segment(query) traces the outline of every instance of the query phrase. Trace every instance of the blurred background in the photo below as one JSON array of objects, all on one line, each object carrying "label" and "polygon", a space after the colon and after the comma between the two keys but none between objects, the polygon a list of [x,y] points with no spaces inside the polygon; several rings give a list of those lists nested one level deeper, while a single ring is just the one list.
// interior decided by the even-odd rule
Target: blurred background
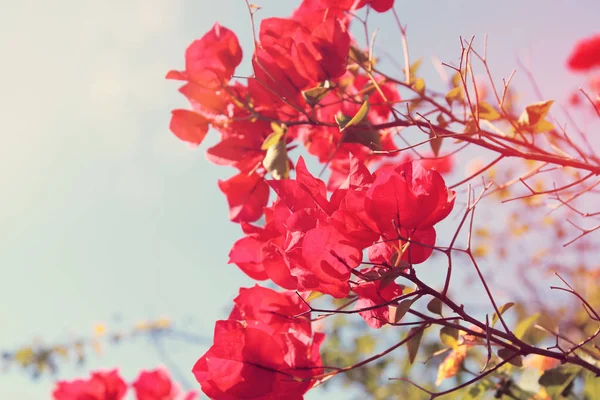
[{"label": "blurred background", "polygon": [[[88,375],[89,370],[118,367],[126,379],[132,380],[140,370],[166,366],[183,386],[197,388],[190,369],[211,343],[214,320],[226,318],[239,287],[255,284],[233,265],[227,265],[229,248],[241,233],[238,226],[228,221],[226,201],[216,184],[234,171],[206,162],[203,151],[217,141],[216,133],[198,148],[191,148],[174,137],[168,129],[171,108],[187,108],[186,100],[177,92],[178,82],[164,80],[166,71],[184,67],[184,50],[193,40],[201,37],[216,21],[236,31],[246,55],[237,75],[250,75],[249,57],[253,48],[250,19],[244,0],[138,0],[118,1],[60,0],[53,2],[0,0],[0,55],[0,189],[0,351],[9,355],[37,344],[61,345],[86,340],[96,350],[86,352],[83,365],[69,359],[59,363],[55,376],[45,372],[37,379],[14,363],[4,363],[0,376],[0,399],[36,400],[49,398],[55,380]],[[444,84],[431,62],[433,56],[447,63],[458,63],[461,37],[475,37],[480,46],[488,33],[488,56],[493,75],[499,80],[518,68],[514,84],[534,99],[529,81],[517,62],[532,70],[545,97],[565,103],[570,92],[584,81],[582,76],[568,74],[564,64],[574,42],[598,31],[599,2],[595,0],[565,1],[419,1],[397,0],[395,8],[403,24],[407,24],[411,59],[423,57],[421,73],[430,87]],[[380,27],[376,51],[402,63],[399,31],[392,15],[372,16],[370,28]],[[257,0],[260,17],[289,15],[299,1]],[[336,398],[318,391],[307,394],[307,399]],[[158,328],[169,325],[174,333],[161,335]],[[466,174],[459,162],[454,173],[459,178]],[[350,397],[338,392],[337,399]]]}]

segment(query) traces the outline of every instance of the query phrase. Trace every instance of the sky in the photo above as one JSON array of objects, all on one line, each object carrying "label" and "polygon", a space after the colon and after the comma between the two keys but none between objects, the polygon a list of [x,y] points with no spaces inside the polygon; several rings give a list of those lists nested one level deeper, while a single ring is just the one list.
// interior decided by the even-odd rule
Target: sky
[{"label": "sky", "polygon": [[[51,343],[91,334],[94,324],[105,323],[108,328],[132,325],[141,320],[166,317],[210,341],[215,320],[225,318],[239,287],[254,284],[234,266],[226,264],[230,246],[241,234],[238,226],[228,221],[226,201],[216,182],[231,175],[232,170],[210,164],[202,153],[218,139],[214,131],[199,148],[191,148],[169,133],[170,109],[188,107],[184,98],[177,91],[178,83],[163,79],[167,70],[184,68],[184,51],[191,41],[201,37],[216,21],[236,31],[246,55],[239,74],[249,74],[248,60],[252,46],[250,20],[243,0],[134,0],[122,1],[58,0],[53,2],[0,0],[0,52],[3,56],[0,65],[0,189],[0,276],[3,283],[0,293],[0,350],[12,349],[39,339]],[[458,62],[461,36],[481,42],[488,33],[488,54],[494,76],[507,78],[519,59],[530,65],[546,97],[565,101],[568,91],[584,83],[582,77],[566,74],[564,64],[574,41],[599,31],[600,3],[594,0],[566,1],[397,1],[395,7],[403,24],[407,24],[411,58],[424,57],[423,75],[432,86],[441,83],[429,61],[435,56],[445,62]],[[84,368],[65,368],[59,378],[87,375],[87,369],[119,367],[129,380],[141,369],[153,368],[164,363],[150,344],[140,341],[107,350]],[[0,376],[0,398],[26,400],[49,399],[53,380],[47,377],[36,382],[14,369]],[[379,26],[378,48],[401,62],[402,51],[396,26],[390,14],[373,18],[373,27]],[[167,342],[168,350],[182,370],[188,372],[207,346]],[[286,16],[299,2],[290,0],[256,0],[264,16]],[[524,74],[517,73],[516,82],[528,89]],[[322,393],[309,393],[307,399],[326,398]],[[465,174],[459,165],[456,175]]]}]

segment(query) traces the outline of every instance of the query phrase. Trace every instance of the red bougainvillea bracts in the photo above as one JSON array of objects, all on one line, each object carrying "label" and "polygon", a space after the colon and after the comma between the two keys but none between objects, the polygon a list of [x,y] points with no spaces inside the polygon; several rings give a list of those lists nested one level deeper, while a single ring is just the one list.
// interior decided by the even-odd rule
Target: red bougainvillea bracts
[{"label": "red bougainvillea bracts", "polygon": [[247,399],[302,399],[305,392],[309,390],[314,382],[310,378],[322,372],[319,348],[324,338],[323,334],[317,333],[313,337],[297,332],[277,331],[266,323],[255,321],[224,320],[216,322],[213,346],[200,358],[193,368],[193,372],[205,393],[212,399],[220,400]]},{"label": "red bougainvillea bracts", "polygon": [[197,398],[197,394],[193,391],[184,394],[171,379],[167,371],[162,369],[156,369],[149,371],[142,371],[137,378],[131,385],[135,392],[136,400],[194,400]]},{"label": "red bougainvillea bracts", "polygon": [[106,372],[93,372],[89,379],[78,379],[71,381],[59,381],[53,393],[53,400],[119,400],[123,399],[127,390],[127,385],[119,375],[118,370],[114,370]]},{"label": "red bougainvillea bracts", "polygon": [[596,34],[596,35],[580,40],[575,46],[567,62],[569,68],[574,71],[585,71],[600,67],[600,34]]},{"label": "red bougainvillea bracts", "polygon": [[[211,127],[220,134],[220,141],[207,151],[207,158],[215,164],[233,166],[239,173],[217,183],[229,203],[229,220],[239,223],[244,235],[232,246],[228,260],[255,281],[269,280],[286,291],[278,291],[258,286],[240,290],[228,319],[216,322],[213,345],[197,362],[192,370],[204,393],[212,399],[301,399],[324,372],[319,351],[324,335],[311,326],[308,298],[325,294],[339,299],[352,296],[357,312],[371,328],[380,328],[390,322],[389,304],[403,294],[403,287],[394,282],[394,273],[427,261],[437,240],[434,226],[449,215],[453,207],[455,193],[447,188],[441,174],[451,170],[451,160],[413,160],[403,155],[397,158],[396,132],[383,127],[398,116],[395,107],[402,101],[397,82],[374,75],[368,49],[362,49],[349,32],[355,11],[367,6],[380,13],[392,9],[394,0],[354,0],[350,1],[306,0],[288,17],[263,19],[258,27],[253,56],[248,60],[254,73],[246,79],[231,79],[242,54],[235,34],[218,25],[186,51],[186,71],[169,73],[167,77],[187,81],[179,91],[190,101],[191,111],[174,110],[170,129],[183,141],[200,144]],[[300,144],[330,171],[327,182],[312,174],[301,156],[293,163],[290,154]],[[361,267],[368,260],[376,266]]]},{"label": "red bougainvillea bracts", "polygon": [[53,400],[120,400],[125,398],[131,386],[137,400],[194,400],[198,397],[195,391],[183,393],[171,379],[166,371],[161,368],[149,371],[142,371],[133,383],[129,385],[120,377],[117,370],[105,372],[92,372],[90,379],[77,379],[70,381],[59,381],[53,393]]},{"label": "red bougainvillea bracts", "polygon": [[[435,243],[435,231],[433,226],[449,214],[454,204],[454,192],[447,189],[441,176],[437,171],[425,169],[419,162],[409,162],[395,167],[387,166],[371,174],[358,159],[353,157],[351,171],[345,183],[336,190],[328,201],[324,182],[309,174],[302,157],[296,167],[296,180],[268,181],[279,197],[273,207],[267,207],[268,217],[265,228],[243,225],[247,236],[234,244],[230,254],[230,262],[235,263],[250,276],[259,280],[270,279],[286,289],[313,290],[340,298],[346,296],[350,289],[349,281],[352,270],[360,265],[363,250],[368,249],[373,261],[389,263],[393,253],[402,253],[402,258],[412,263],[422,263],[431,255],[431,248]],[[387,259],[380,258],[389,249]]]}]

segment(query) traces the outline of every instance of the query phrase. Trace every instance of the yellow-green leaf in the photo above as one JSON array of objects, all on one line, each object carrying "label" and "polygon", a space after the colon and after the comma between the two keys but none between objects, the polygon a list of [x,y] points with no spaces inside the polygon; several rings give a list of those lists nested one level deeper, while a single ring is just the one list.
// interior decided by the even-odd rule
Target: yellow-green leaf
[{"label": "yellow-green leaf", "polygon": [[462,87],[462,79],[461,74],[460,72],[456,72],[452,77],[451,79],[451,83],[453,88]]},{"label": "yellow-green leaf", "polygon": [[338,125],[340,129],[340,131],[344,131],[347,127],[354,126],[358,124],[363,121],[363,119],[367,116],[369,108],[369,106],[368,101],[364,101],[360,108],[354,117],[353,117],[346,123],[342,125],[341,125],[339,120],[338,120],[336,116],[336,122],[338,122]]},{"label": "yellow-green leaf", "polygon": [[498,308],[499,314],[499,315],[495,312],[492,317],[491,326],[491,327],[495,327],[494,326],[499,319],[499,316],[503,315],[505,311],[509,310],[511,308],[516,304],[512,302],[510,302],[503,305]]},{"label": "yellow-green leaf", "polygon": [[532,133],[539,133],[554,129],[551,123],[544,119],[548,115],[550,108],[555,101],[551,100],[548,101],[540,102],[529,105],[526,108],[520,116],[517,124],[522,128]]},{"label": "yellow-green leaf", "polygon": [[414,302],[414,300],[404,300],[398,304],[390,305],[388,307],[389,313],[389,317],[391,322],[396,323],[400,321],[408,311]]},{"label": "yellow-green leaf", "polygon": [[442,113],[440,113],[437,118],[437,125],[441,128],[445,128],[447,125],[448,127],[448,123],[445,119]]},{"label": "yellow-green leaf", "polygon": [[363,67],[368,70],[369,70],[376,65],[376,60],[372,58],[369,64],[369,53],[357,47],[350,45],[349,58],[357,64]]},{"label": "yellow-green leaf", "polygon": [[422,78],[418,78],[412,83],[412,87],[417,93],[422,94],[425,92],[425,80]]},{"label": "yellow-green leaf", "polygon": [[284,133],[283,131],[275,131],[268,135],[267,137],[261,146],[262,151],[263,150],[267,150],[272,147],[279,143]]},{"label": "yellow-green leaf", "polygon": [[409,82],[413,82],[416,74],[420,67],[422,62],[422,58],[418,58],[413,64],[409,66],[409,77],[407,77],[409,81]]},{"label": "yellow-green leaf", "polygon": [[320,86],[302,91],[302,95],[305,99],[306,103],[312,106],[316,105],[326,96],[330,89],[329,84],[325,87]]},{"label": "yellow-green leaf", "polygon": [[484,119],[489,121],[493,121],[501,118],[501,114],[488,103],[483,101],[478,104],[479,116],[480,119]]},{"label": "yellow-green leaf", "polygon": [[549,112],[550,108],[554,102],[554,100],[550,100],[548,101],[540,102],[532,104],[526,107],[524,114],[520,117],[527,119],[527,125],[533,125],[537,123],[546,117]]},{"label": "yellow-green leaf", "polygon": [[414,335],[406,344],[410,363],[412,364],[417,356],[423,334],[424,330],[423,327],[414,327],[409,330],[408,335]]},{"label": "yellow-green leaf", "polygon": [[431,312],[435,314],[442,315],[442,301],[437,298],[433,298],[427,305],[427,309]]},{"label": "yellow-green leaf", "polygon": [[286,144],[284,140],[280,140],[268,148],[262,163],[265,169],[270,172],[272,177],[277,180],[288,178],[289,174],[289,165]]},{"label": "yellow-green leaf", "polygon": [[533,126],[532,133],[539,133],[548,132],[554,129],[554,128],[553,124],[548,121],[544,119]]},{"label": "yellow-green leaf", "polygon": [[478,128],[476,123],[475,120],[471,119],[470,119],[465,126],[463,133],[476,133],[478,132]]},{"label": "yellow-green leaf", "polygon": [[513,350],[508,349],[504,348],[502,348],[498,350],[498,356],[504,360],[509,360],[508,362],[513,365],[517,367],[522,367],[523,365],[523,361],[521,356],[516,354]]},{"label": "yellow-green leaf", "polygon": [[304,300],[307,302],[309,302],[322,296],[323,294],[323,293],[315,291],[311,291],[307,298]]},{"label": "yellow-green leaf", "polygon": [[493,390],[496,384],[489,380],[485,379],[477,382],[469,387],[467,394],[463,396],[462,400],[478,400],[482,399],[486,392]]},{"label": "yellow-green leaf", "polygon": [[518,323],[518,324],[514,330],[513,333],[518,339],[521,339],[534,322],[538,319],[539,315],[539,312],[528,318]]},{"label": "yellow-green leaf", "polygon": [[430,136],[431,139],[429,143],[433,153],[437,157],[441,148],[443,138],[441,137],[435,137],[434,133],[432,132],[431,131]]},{"label": "yellow-green leaf", "polygon": [[345,131],[342,137],[341,142],[346,143],[359,143],[374,150],[381,150],[381,141],[379,132],[373,128],[370,123],[367,124],[363,123],[356,126],[352,127]]},{"label": "yellow-green leaf", "polygon": [[461,103],[462,103],[464,98],[463,89],[461,86],[457,86],[451,90],[446,94],[445,98],[449,106],[452,106],[453,102],[457,101]]},{"label": "yellow-green leaf", "polygon": [[584,386],[585,395],[587,395],[589,399],[591,399],[600,392],[600,378],[596,377],[591,371],[587,371],[585,375]]},{"label": "yellow-green leaf", "polygon": [[456,350],[458,347],[458,339],[459,333],[457,329],[452,327],[443,327],[440,331],[440,339],[443,344]]}]

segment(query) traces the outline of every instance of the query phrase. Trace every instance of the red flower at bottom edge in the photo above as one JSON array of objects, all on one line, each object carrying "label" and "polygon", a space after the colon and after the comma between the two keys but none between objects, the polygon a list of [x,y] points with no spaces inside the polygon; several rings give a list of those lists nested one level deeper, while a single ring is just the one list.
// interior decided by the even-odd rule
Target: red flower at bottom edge
[{"label": "red flower at bottom edge", "polygon": [[119,400],[123,399],[127,390],[127,385],[118,374],[118,370],[113,370],[106,372],[98,372],[92,373],[90,378],[86,380],[82,379],[78,379],[71,381],[59,381],[52,395],[54,400]]},{"label": "red flower at bottom edge", "polygon": [[310,377],[320,373],[321,362],[319,347],[324,338],[324,334],[315,334],[314,338],[298,333],[287,333],[274,331],[266,324],[255,321],[222,321],[217,322],[215,328],[214,343],[193,367],[193,373],[200,384],[204,393],[212,399],[221,400],[253,399],[260,400],[301,400],[312,384]]}]

